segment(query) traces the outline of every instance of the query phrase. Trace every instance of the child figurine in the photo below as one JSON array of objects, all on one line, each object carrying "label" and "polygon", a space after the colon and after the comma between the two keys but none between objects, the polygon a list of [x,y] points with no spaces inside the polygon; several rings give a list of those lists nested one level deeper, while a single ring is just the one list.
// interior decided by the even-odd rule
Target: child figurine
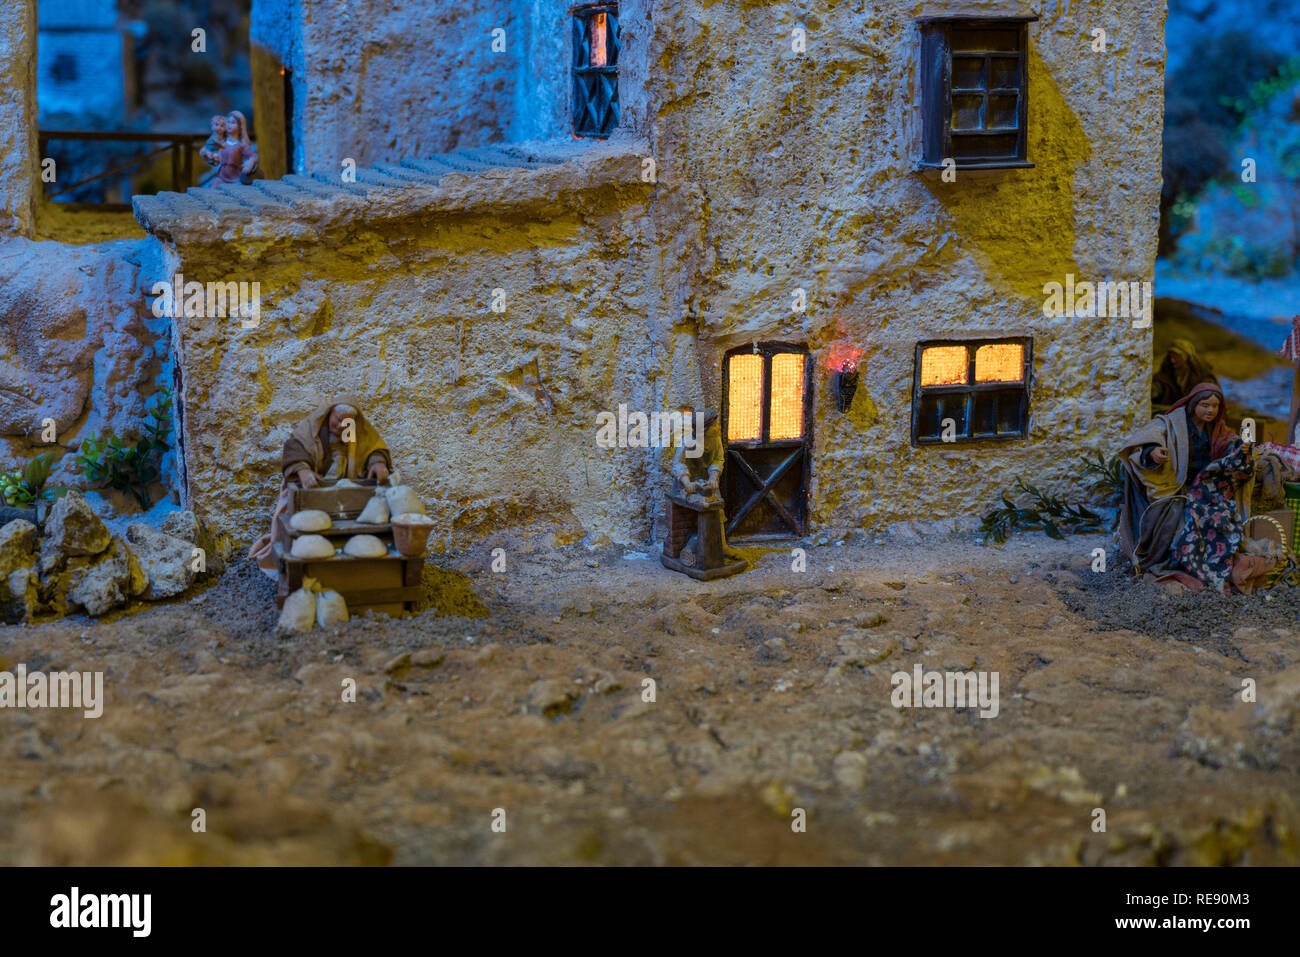
[{"label": "child figurine", "polygon": [[221,115],[214,115],[210,122],[211,134],[199,152],[200,157],[211,166],[217,166],[219,162],[219,152],[224,145],[226,137],[226,118]]}]

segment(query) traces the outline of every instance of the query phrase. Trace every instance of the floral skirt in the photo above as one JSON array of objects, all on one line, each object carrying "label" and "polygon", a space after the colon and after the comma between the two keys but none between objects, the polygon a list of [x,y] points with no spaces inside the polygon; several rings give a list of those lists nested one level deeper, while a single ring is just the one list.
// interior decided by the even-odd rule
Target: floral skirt
[{"label": "floral skirt", "polygon": [[1237,492],[1253,473],[1251,456],[1244,446],[1238,446],[1234,451],[1207,465],[1186,489],[1187,503],[1181,527],[1172,544],[1170,565],[1221,593],[1226,589],[1231,573],[1233,560],[1245,536],[1236,501]]}]

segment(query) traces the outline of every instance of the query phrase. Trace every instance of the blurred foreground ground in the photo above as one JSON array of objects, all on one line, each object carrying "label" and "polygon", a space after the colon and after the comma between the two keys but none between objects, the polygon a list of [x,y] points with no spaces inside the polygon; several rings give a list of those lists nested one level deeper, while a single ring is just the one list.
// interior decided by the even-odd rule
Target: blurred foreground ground
[{"label": "blurred foreground ground", "polygon": [[[809,547],[807,572],[792,572],[789,554],[769,553],[749,575],[699,584],[621,549],[511,549],[507,572],[492,574],[486,554],[447,560],[427,577],[444,609],[406,620],[369,619],[291,639],[275,637],[271,583],[242,563],[197,598],[99,624],[80,619],[2,631],[3,669],[104,671],[107,703],[99,720],[59,710],[3,712],[0,864],[1285,864],[1300,861],[1300,602],[1294,592],[1269,599],[1167,596],[1089,567],[1105,535],[1054,542],[1034,534],[988,550],[966,540]],[[999,671],[1000,714],[891,707],[891,673],[924,669]],[[1243,677],[1258,682],[1258,703],[1239,703]],[[340,701],[343,679],[356,679],[357,702]],[[193,809],[205,809],[207,832],[191,831]],[[656,680],[657,701],[642,701],[643,678]],[[791,831],[794,808],[806,811],[806,833]],[[505,808],[507,832],[491,831],[495,808]],[[1106,832],[1093,831],[1094,808],[1106,810]]]}]

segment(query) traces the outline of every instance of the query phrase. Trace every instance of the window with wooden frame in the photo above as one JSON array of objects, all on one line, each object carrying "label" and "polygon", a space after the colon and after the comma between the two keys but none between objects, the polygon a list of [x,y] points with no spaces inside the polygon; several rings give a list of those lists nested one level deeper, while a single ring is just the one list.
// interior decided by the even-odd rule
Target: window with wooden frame
[{"label": "window with wooden frame", "polygon": [[595,3],[575,7],[571,10],[573,41],[573,127],[575,136],[607,138],[619,123],[618,78],[618,55],[621,47],[617,3]]},{"label": "window with wooden frame", "polygon": [[1026,337],[990,340],[923,342],[916,346],[912,427],[913,444],[980,442],[1026,438],[1029,427],[1029,382],[1032,365],[1032,340]]},{"label": "window with wooden frame", "polygon": [[922,105],[922,168],[942,168],[945,159],[951,158],[958,169],[1032,168],[1027,158],[1028,24],[1036,17],[985,19],[931,18],[917,21],[921,31]]}]

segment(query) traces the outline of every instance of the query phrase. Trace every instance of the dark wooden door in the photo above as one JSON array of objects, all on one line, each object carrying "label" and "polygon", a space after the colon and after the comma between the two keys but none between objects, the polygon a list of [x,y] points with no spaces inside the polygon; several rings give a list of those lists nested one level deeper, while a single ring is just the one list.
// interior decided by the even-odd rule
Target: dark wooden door
[{"label": "dark wooden door", "polygon": [[726,513],[728,539],[741,543],[801,537],[807,533],[809,480],[811,475],[812,419],[812,362],[805,346],[786,343],[761,343],[735,350],[725,356],[723,376],[723,432],[726,451],[722,484]]}]

